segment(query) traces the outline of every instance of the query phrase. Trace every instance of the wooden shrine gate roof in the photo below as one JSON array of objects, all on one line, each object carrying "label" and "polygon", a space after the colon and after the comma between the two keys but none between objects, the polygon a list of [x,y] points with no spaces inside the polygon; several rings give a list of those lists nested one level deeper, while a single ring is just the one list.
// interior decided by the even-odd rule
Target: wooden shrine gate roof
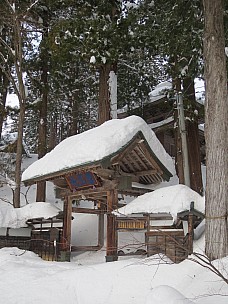
[{"label": "wooden shrine gate roof", "polygon": [[[161,183],[163,181],[168,181],[172,175],[166,167],[160,161],[150,147],[141,131],[139,131],[129,142],[115,153],[109,155],[98,161],[84,164],[57,172],[37,177],[24,183],[30,184],[44,180],[50,180],[54,182],[57,187],[67,190],[64,195],[69,195],[69,187],[72,196],[79,197],[82,193],[87,192],[89,198],[94,199],[94,197],[101,199],[106,195],[107,190],[117,188],[119,193],[135,195],[137,196],[149,191],[141,188],[132,188],[132,182],[136,182],[144,185]],[[84,174],[88,172],[92,173],[98,181],[96,185],[85,186],[78,189],[71,189],[69,182],[69,178],[75,175]],[[92,188],[92,192],[89,188]]]}]

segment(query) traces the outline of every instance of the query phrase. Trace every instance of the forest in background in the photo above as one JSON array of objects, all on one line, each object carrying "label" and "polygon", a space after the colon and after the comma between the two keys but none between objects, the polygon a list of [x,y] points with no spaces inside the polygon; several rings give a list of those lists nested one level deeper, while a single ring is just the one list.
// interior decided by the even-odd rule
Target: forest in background
[{"label": "forest in background", "polygon": [[[1,23],[1,73],[0,81],[1,111],[0,132],[4,120],[9,115],[14,121],[13,130],[17,131],[18,110],[5,107],[6,93],[17,93],[17,88],[19,84],[15,61],[19,55],[22,61],[19,68],[23,75],[25,87],[25,126],[24,130],[25,138],[31,152],[38,152],[52,149],[55,145],[68,136],[82,132],[96,125],[98,119],[99,97],[107,84],[108,72],[113,69],[118,76],[118,108],[128,105],[129,110],[136,105],[141,106],[149,101],[148,94],[159,82],[170,79],[178,79],[179,83],[182,79],[202,77],[202,36],[203,30],[202,7],[201,1],[186,1],[183,10],[183,1],[121,1],[59,1],[15,1],[15,11],[3,0],[0,8],[3,16]],[[15,17],[21,22],[18,29],[21,34],[21,54],[15,52],[16,45],[15,38]],[[7,71],[9,77],[2,71]]]},{"label": "forest in background", "polygon": [[[0,24],[0,135],[5,119],[10,116],[15,122],[11,131],[18,131],[18,137],[15,179],[16,184],[14,206],[19,207],[21,173],[22,143],[24,137],[32,152],[38,153],[39,159],[65,138],[91,128],[111,118],[110,99],[108,79],[111,71],[118,75],[118,109],[126,105],[129,110],[136,105],[141,106],[148,101],[148,94],[154,86],[163,80],[171,79],[175,91],[183,90],[188,111],[192,113],[192,124],[188,130],[193,130],[197,115],[195,109],[194,78],[204,76],[203,43],[204,28],[203,5],[208,2],[182,0],[158,1],[140,0],[122,1],[114,0],[110,1],[36,0],[3,0],[0,4],[1,19]],[[19,101],[19,109],[6,107],[6,98],[8,93],[15,93]],[[227,0],[223,8],[225,27],[227,20]],[[219,0],[210,10],[216,9],[223,2]],[[40,189],[44,189],[44,185],[40,185]],[[225,30],[225,40],[228,34]],[[220,20],[222,15],[220,10]]]}]

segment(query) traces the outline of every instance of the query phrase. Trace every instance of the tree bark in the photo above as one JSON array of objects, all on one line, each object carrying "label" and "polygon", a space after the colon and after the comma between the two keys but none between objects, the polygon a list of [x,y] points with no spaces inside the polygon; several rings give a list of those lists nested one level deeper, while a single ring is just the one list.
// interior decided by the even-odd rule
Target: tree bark
[{"label": "tree bark", "polygon": [[99,90],[98,109],[98,125],[100,125],[106,121],[111,119],[110,110],[110,97],[108,81],[109,79],[109,74],[111,70],[111,65],[109,64],[104,64],[100,66],[99,83]]},{"label": "tree bark", "polygon": [[21,174],[21,165],[22,161],[23,145],[23,129],[25,113],[25,105],[21,103],[20,108],[18,126],[17,148],[16,153],[16,158],[15,173],[15,177],[16,187],[14,191],[13,202],[13,204],[15,208],[19,208],[20,206],[20,194]]},{"label": "tree bark", "polygon": [[48,151],[51,151],[56,146],[57,142],[56,136],[57,134],[57,120],[56,115],[52,115],[50,119],[50,132],[48,144]]},{"label": "tree bark", "polygon": [[214,1],[208,0],[203,0],[205,21],[204,46],[205,69],[206,89],[206,115],[205,119],[206,139],[206,154],[207,174],[206,197],[206,253],[210,259],[222,258],[228,254],[228,227],[227,223],[228,205],[228,133],[227,129],[228,113],[227,77],[225,53],[224,30],[223,17],[224,11],[223,0],[218,0]]}]

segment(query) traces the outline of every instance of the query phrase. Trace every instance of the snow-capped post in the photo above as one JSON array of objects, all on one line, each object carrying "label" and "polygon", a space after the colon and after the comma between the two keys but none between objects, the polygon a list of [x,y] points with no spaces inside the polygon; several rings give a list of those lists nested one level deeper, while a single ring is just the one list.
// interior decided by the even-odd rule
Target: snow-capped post
[{"label": "snow-capped post", "polygon": [[176,96],[177,100],[178,121],[179,124],[180,136],[181,134],[182,150],[183,167],[184,175],[184,184],[190,187],[190,175],[189,164],[188,155],[187,138],[184,113],[183,101],[183,97],[181,92],[178,92]]},{"label": "snow-capped post", "polygon": [[116,119],[117,117],[117,77],[116,73],[112,70],[109,74],[109,82],[108,80],[109,85],[110,103],[110,111],[111,111],[110,115],[112,119]]}]

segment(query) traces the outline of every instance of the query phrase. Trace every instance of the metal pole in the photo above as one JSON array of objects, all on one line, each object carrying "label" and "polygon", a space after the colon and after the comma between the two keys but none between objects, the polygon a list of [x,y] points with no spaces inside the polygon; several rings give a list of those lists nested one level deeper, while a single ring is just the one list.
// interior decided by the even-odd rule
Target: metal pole
[{"label": "metal pole", "polygon": [[189,162],[188,155],[187,138],[187,134],[186,130],[184,112],[183,101],[183,97],[181,92],[177,93],[177,104],[178,116],[179,128],[181,137],[182,153],[183,164],[184,180],[185,185],[189,186],[190,188],[190,177]]}]

